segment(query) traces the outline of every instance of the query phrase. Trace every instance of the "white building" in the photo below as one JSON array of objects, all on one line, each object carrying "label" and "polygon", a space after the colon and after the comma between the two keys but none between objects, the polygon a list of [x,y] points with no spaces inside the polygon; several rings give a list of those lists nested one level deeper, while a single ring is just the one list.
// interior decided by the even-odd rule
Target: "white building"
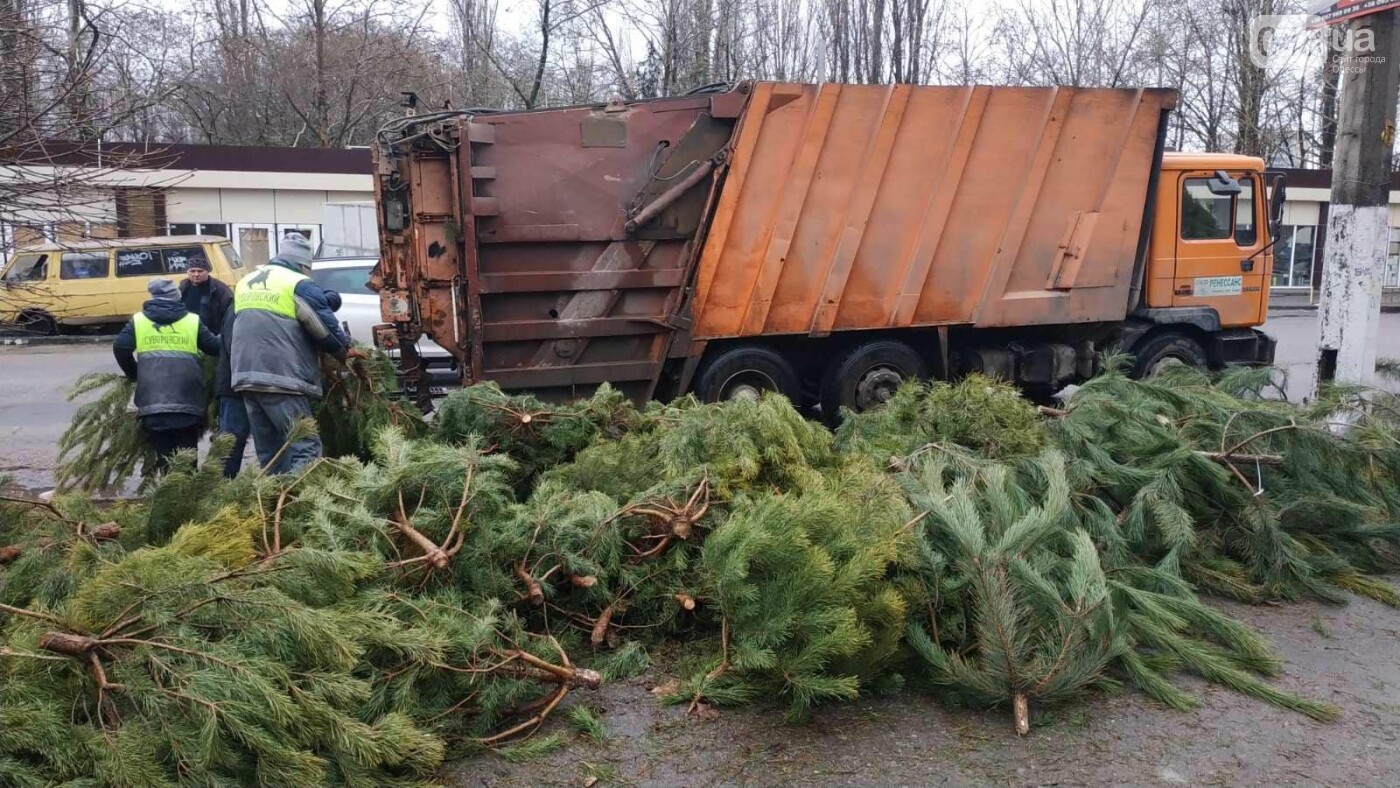
[{"label": "white building", "polygon": [[[1284,170],[1289,181],[1283,219],[1284,228],[1274,249],[1275,255],[1272,284],[1271,305],[1300,305],[1316,303],[1321,286],[1323,253],[1330,196],[1330,170]],[[1384,304],[1389,305],[1400,304],[1400,172],[1394,176],[1389,202],[1390,247],[1384,283]]]},{"label": "white building", "polygon": [[[82,188],[96,195],[61,212],[33,213],[0,229],[0,249],[42,240],[71,240],[84,237],[131,237],[166,234],[212,234],[231,238],[242,257],[256,266],[276,254],[278,239],[292,230],[308,236],[314,246],[319,242],[324,203],[373,201],[369,149],[314,149],[187,145],[138,145],[108,144],[99,155],[89,150],[57,153],[43,166],[28,165],[25,169],[37,179],[56,172],[81,172]],[[124,156],[140,156],[139,167],[113,165]]]}]

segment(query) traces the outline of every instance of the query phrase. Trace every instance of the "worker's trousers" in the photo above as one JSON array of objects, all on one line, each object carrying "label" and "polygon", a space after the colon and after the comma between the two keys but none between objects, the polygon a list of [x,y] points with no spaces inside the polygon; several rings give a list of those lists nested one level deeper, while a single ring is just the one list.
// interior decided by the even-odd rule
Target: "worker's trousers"
[{"label": "worker's trousers", "polygon": [[296,423],[313,417],[308,398],[304,395],[260,392],[240,392],[246,409],[256,454],[260,464],[269,474],[287,473],[300,469],[322,455],[322,445],[318,436],[314,435],[288,443],[288,437]]},{"label": "worker's trousers", "polygon": [[224,473],[226,478],[235,478],[240,472],[250,434],[250,429],[247,410],[242,398],[237,396],[224,396],[219,398],[219,415],[218,426],[220,432],[232,436],[233,440],[231,451],[225,460]]},{"label": "worker's trousers", "polygon": [[155,471],[162,474],[168,470],[170,462],[176,452],[182,450],[192,450],[197,451],[200,438],[204,430],[203,424],[196,424],[170,429],[145,429],[147,441],[156,454]]}]

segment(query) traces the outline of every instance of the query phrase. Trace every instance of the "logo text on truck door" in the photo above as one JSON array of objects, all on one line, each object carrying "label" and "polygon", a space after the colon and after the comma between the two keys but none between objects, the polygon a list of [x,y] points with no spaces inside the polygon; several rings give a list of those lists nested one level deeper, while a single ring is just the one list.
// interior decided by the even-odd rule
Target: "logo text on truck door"
[{"label": "logo text on truck door", "polygon": [[1194,296],[1199,297],[1234,296],[1242,294],[1243,282],[1243,276],[1222,276],[1218,277],[1198,277],[1194,279],[1193,292]]}]

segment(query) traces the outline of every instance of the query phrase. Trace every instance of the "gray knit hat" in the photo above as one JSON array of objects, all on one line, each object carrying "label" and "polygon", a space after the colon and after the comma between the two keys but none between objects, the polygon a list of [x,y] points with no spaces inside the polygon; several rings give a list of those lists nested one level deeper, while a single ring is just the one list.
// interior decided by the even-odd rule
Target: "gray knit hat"
[{"label": "gray knit hat", "polygon": [[148,291],[153,299],[179,301],[181,297],[177,286],[168,279],[162,278],[153,278],[148,284]]},{"label": "gray knit hat", "polygon": [[308,240],[302,235],[298,233],[288,233],[281,238],[279,242],[277,258],[303,268],[310,268],[312,256],[312,249]]}]

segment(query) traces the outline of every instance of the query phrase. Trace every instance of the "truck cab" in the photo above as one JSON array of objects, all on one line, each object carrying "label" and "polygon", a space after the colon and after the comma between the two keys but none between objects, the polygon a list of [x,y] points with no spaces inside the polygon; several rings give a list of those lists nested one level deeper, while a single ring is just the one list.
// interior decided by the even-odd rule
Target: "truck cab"
[{"label": "truck cab", "polygon": [[1223,154],[1167,153],[1164,157],[1158,183],[1145,304],[1150,308],[1203,307],[1217,311],[1222,328],[1253,326],[1263,322],[1267,312],[1269,279],[1272,266],[1270,218],[1267,208],[1264,164],[1261,158]]},{"label": "truck cab", "polygon": [[[1262,158],[1229,154],[1168,152],[1163,155],[1155,188],[1144,292],[1134,316],[1150,321],[1156,334],[1169,330],[1200,346],[1210,367],[1231,363],[1270,363],[1273,355],[1273,340],[1253,328],[1266,321],[1274,242],[1277,235],[1285,191],[1282,174],[1267,173]],[[1184,355],[1142,353],[1141,342],[1125,342],[1148,367],[1168,358],[1198,365],[1203,359]],[[1136,333],[1131,323],[1125,327],[1128,336]]]}]

